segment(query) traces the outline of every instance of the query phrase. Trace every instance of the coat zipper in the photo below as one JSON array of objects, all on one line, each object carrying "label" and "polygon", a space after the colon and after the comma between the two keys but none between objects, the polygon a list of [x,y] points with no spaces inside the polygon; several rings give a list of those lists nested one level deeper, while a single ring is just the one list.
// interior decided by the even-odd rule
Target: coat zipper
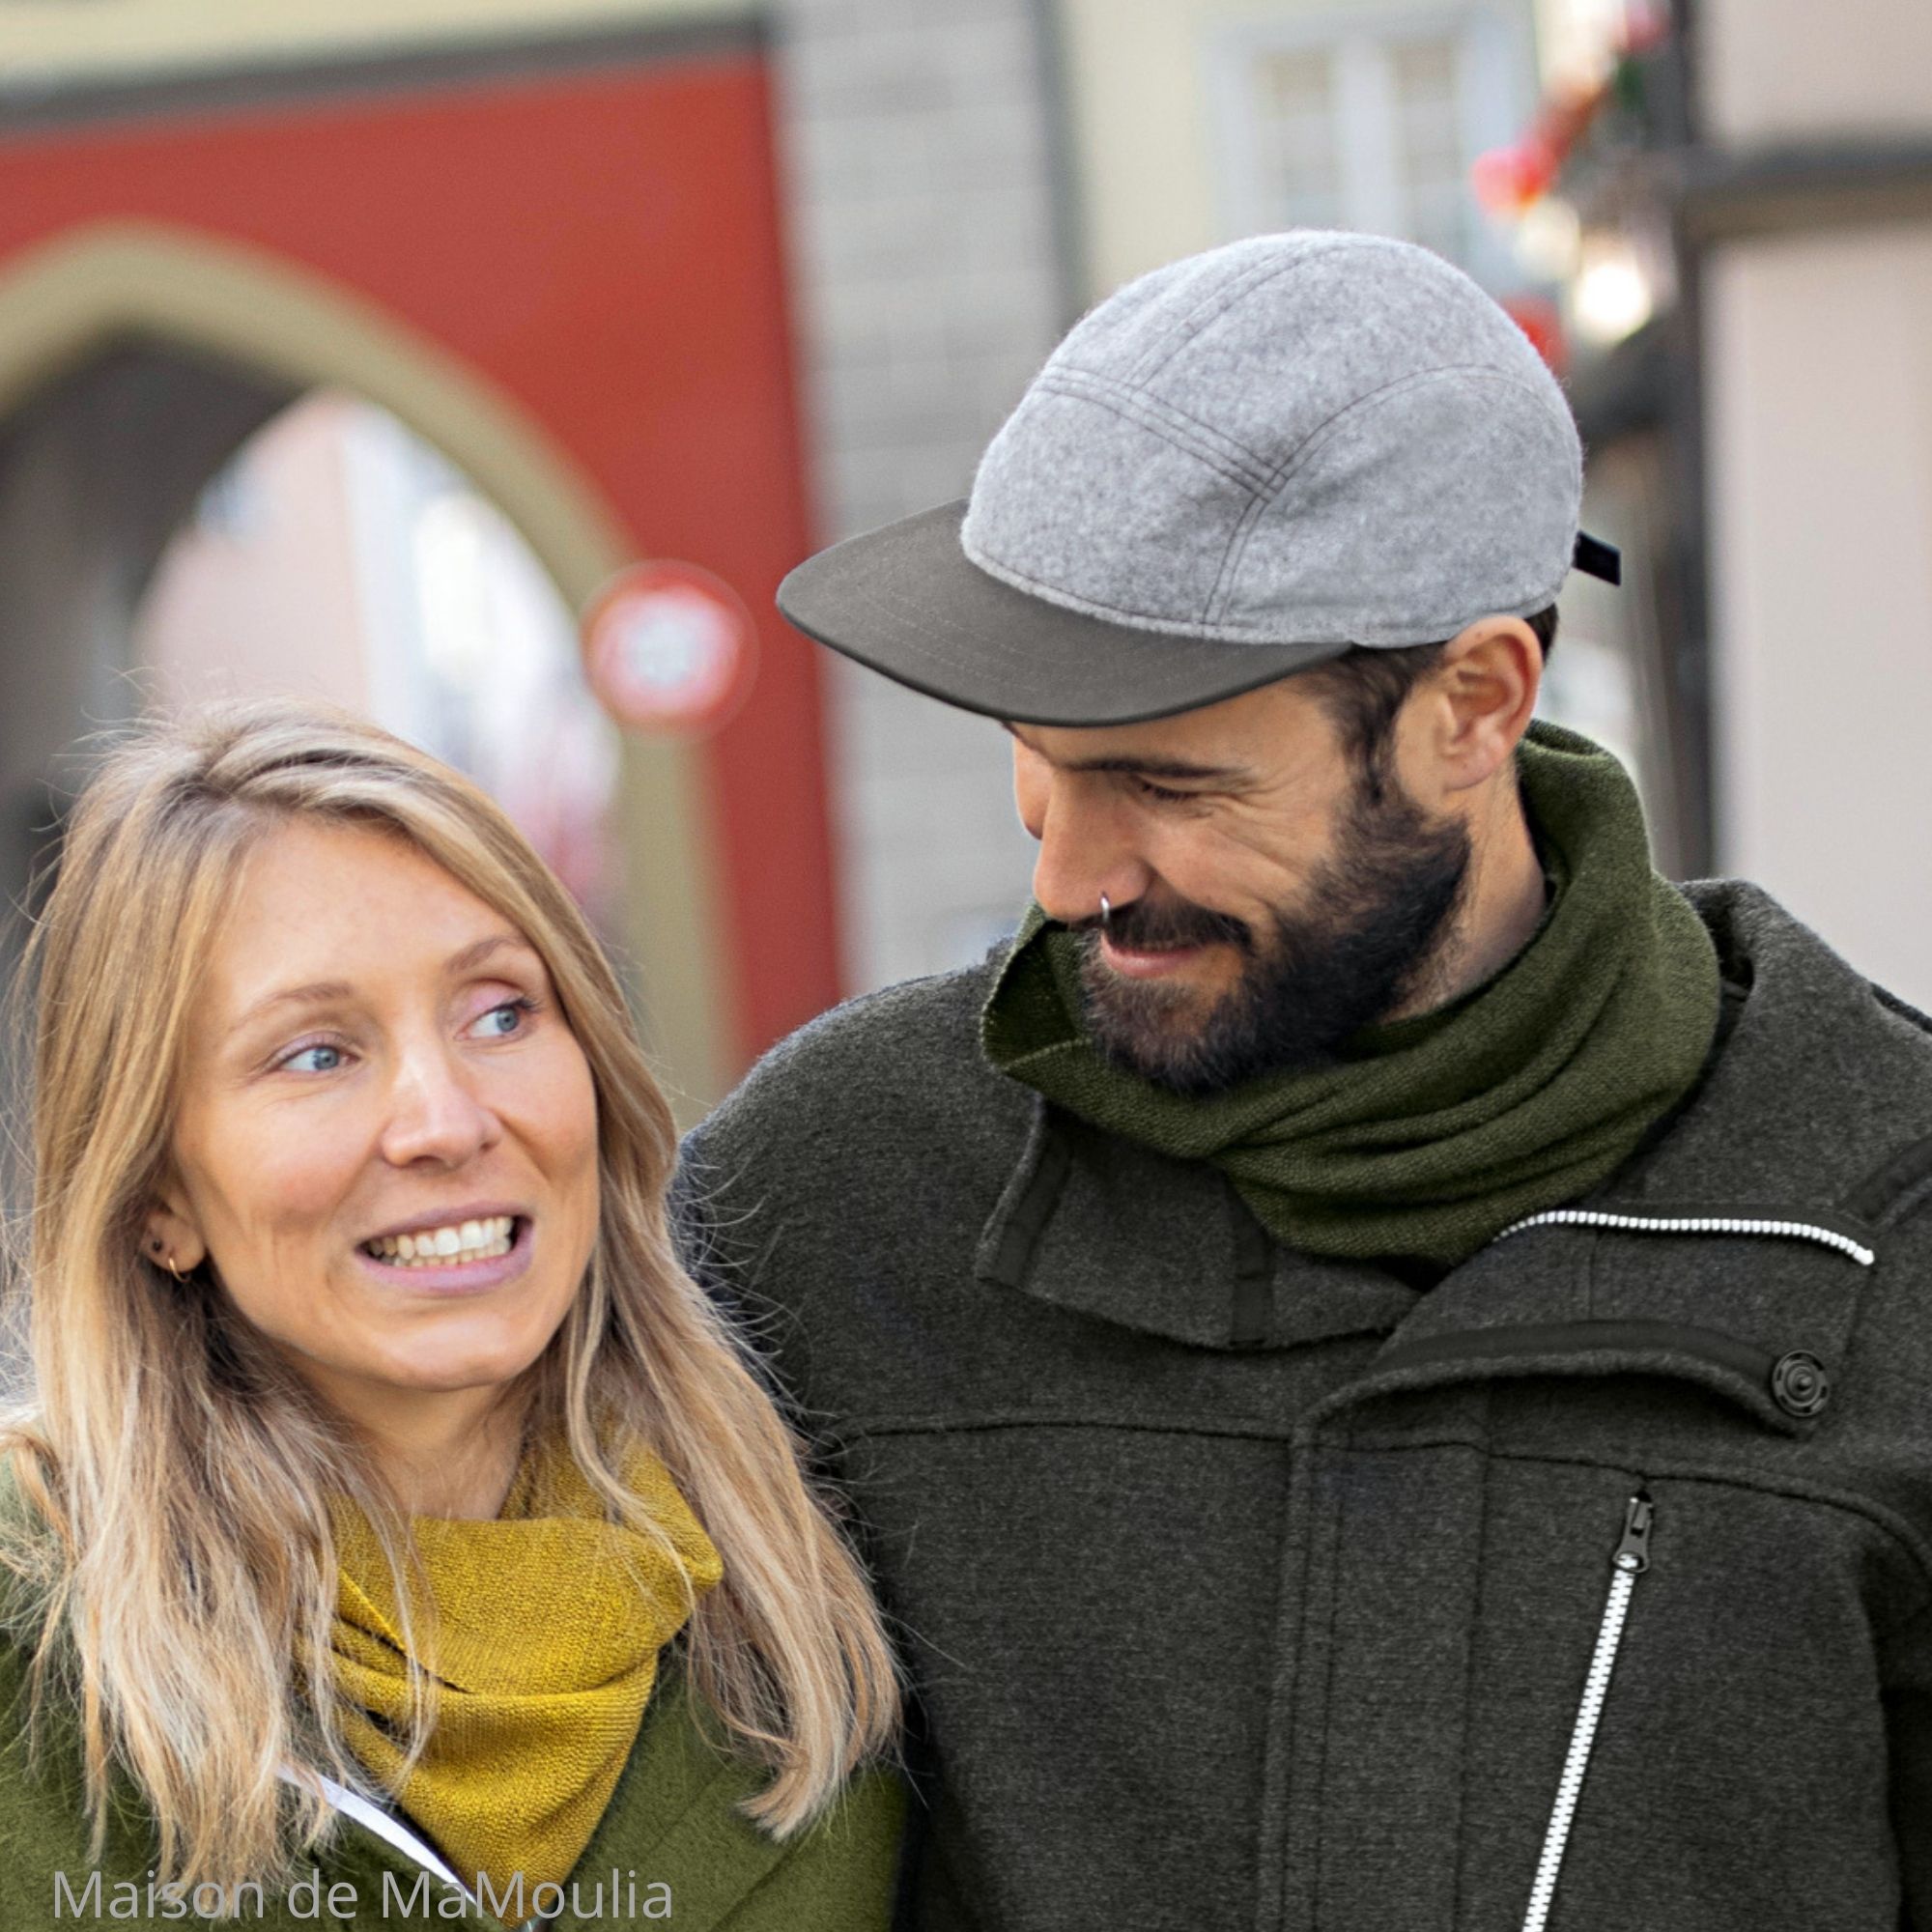
[{"label": "coat zipper", "polygon": [[1770,1235],[1810,1239],[1826,1244],[1867,1267],[1875,1264],[1874,1250],[1836,1231],[1803,1222],[1755,1218],[1646,1216],[1612,1210],[1556,1208],[1534,1213],[1500,1230],[1497,1240],[1521,1229],[1549,1222],[1669,1232]]},{"label": "coat zipper", "polygon": [[1641,1490],[1628,1501],[1622,1536],[1612,1557],[1613,1573],[1604,1608],[1593,1658],[1575,1720],[1570,1744],[1537,1869],[1521,1932],[1544,1932],[1553,1899],[1556,1880],[1593,1745],[1636,1577],[1649,1568],[1648,1545],[1654,1508],[1647,1492]]}]

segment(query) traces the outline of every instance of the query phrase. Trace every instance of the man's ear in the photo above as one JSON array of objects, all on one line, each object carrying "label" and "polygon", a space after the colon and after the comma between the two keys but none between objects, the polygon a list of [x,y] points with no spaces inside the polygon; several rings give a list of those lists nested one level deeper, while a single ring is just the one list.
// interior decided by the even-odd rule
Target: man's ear
[{"label": "man's ear", "polygon": [[1521,618],[1497,614],[1476,619],[1447,643],[1432,679],[1445,706],[1444,732],[1436,753],[1443,765],[1458,770],[1452,788],[1485,780],[1510,756],[1532,718],[1542,674],[1543,655],[1534,634]]}]

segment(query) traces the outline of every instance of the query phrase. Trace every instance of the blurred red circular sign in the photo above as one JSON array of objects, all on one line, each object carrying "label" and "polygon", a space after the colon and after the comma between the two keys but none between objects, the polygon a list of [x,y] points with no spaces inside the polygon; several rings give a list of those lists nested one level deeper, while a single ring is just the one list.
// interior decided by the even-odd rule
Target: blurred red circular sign
[{"label": "blurred red circular sign", "polygon": [[736,710],[752,685],[756,631],[744,602],[722,579],[695,565],[656,560],[625,569],[597,594],[583,614],[582,635],[587,678],[600,703],[620,724],[641,731],[674,734],[714,731]]}]

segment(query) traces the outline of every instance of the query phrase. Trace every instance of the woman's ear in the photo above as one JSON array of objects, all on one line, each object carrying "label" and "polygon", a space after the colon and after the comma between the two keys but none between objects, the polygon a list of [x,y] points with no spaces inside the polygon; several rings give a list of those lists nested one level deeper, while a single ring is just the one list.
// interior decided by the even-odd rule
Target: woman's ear
[{"label": "woman's ear", "polygon": [[169,1199],[153,1202],[143,1223],[142,1255],[156,1265],[185,1274],[207,1257],[207,1247],[184,1204],[176,1205]]}]

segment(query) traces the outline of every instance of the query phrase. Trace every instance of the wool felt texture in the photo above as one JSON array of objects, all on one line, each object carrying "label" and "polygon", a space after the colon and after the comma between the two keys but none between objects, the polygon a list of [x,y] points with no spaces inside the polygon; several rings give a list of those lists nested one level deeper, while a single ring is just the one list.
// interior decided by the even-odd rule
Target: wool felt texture
[{"label": "wool felt texture", "polygon": [[1636,788],[1614,755],[1580,733],[1534,720],[1517,751],[1521,796],[1556,888],[1535,935],[1500,972],[1441,1009],[1361,1030],[1336,1065],[1258,1080],[1208,1098],[1181,1097],[1107,1061],[1081,1026],[1080,937],[1032,906],[984,1010],[981,1041],[990,1064],[1087,1122],[1155,1151],[1221,1167],[1274,1237],[1304,1252],[1350,1258],[1408,1257],[1450,1267],[1472,1254],[1515,1219],[1582,1195],[1614,1172],[1699,1075],[1718,1024],[1721,981],[1713,942],[1687,897],[1653,868]]},{"label": "wool felt texture", "polygon": [[1571,566],[1582,481],[1580,442],[1564,393],[1520,328],[1472,279],[1430,250],[1390,238],[1308,229],[1245,239],[1150,271],[1096,306],[1059,345],[980,459],[960,538],[974,565],[1045,601],[1128,625],[1239,643],[1394,644],[1451,635],[1489,611],[1527,614],[1554,600]]},{"label": "wool felt texture", "polygon": [[[526,1454],[501,1515],[488,1521],[416,1518],[412,1524],[440,1626],[421,1662],[431,1678],[437,1721],[425,1754],[399,1790],[402,1804],[468,1884],[476,1872],[490,1872],[499,1892],[521,1871],[526,1890],[567,1878],[604,1812],[638,1732],[664,1648],[686,1624],[693,1603],[722,1578],[720,1556],[656,1456],[640,1450],[625,1475],[668,1541],[664,1546],[606,1519],[605,1506],[559,1444],[538,1444]],[[341,1571],[332,1644],[347,1741],[373,1776],[392,1790],[404,1756],[394,1738],[407,1714],[407,1654],[394,1592],[367,1520],[347,1504],[337,1510]]]},{"label": "wool felt texture", "polygon": [[1240,240],[1141,275],[1095,307],[1059,344],[981,457],[969,497],[849,538],[798,565],[778,587],[781,611],[807,635],[924,693],[1003,719],[1085,726],[1149,718],[1215,701],[1347,649],[1451,637],[1485,613],[1531,614],[1554,601],[1577,554],[1581,445],[1563,391],[1519,327],[1475,281],[1426,248],[1385,237],[1295,229]]}]

